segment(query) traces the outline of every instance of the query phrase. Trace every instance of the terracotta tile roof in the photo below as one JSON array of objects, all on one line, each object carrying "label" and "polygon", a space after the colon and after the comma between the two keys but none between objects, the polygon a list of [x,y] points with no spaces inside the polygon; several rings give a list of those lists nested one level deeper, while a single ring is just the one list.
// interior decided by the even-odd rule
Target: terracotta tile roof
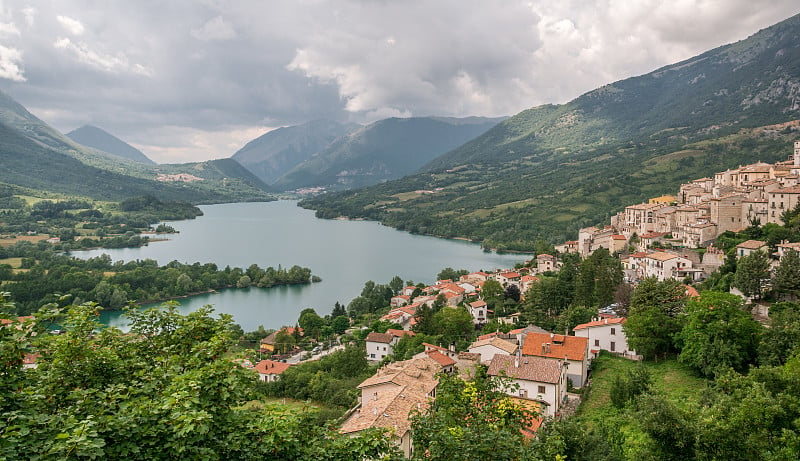
[{"label": "terracotta tile roof", "polygon": [[440,366],[445,367],[455,365],[456,361],[449,357],[443,354],[437,350],[429,350],[425,352],[430,358],[437,362]]},{"label": "terracotta tile roof", "polygon": [[739,248],[746,249],[757,250],[767,245],[767,242],[755,240],[748,240],[741,243],[736,247]]},{"label": "terracotta tile roof", "polygon": [[414,336],[415,334],[414,332],[406,330],[394,329],[387,329],[386,333],[395,337],[401,338],[404,336]]},{"label": "terracotta tile roof", "polygon": [[521,278],[522,283],[523,282],[534,282],[539,280],[539,278],[534,276],[528,275],[526,275]]},{"label": "terracotta tile roof", "polygon": [[699,292],[693,287],[687,285],[686,290],[686,295],[691,298],[695,298],[700,296]]},{"label": "terracotta tile roof", "polygon": [[41,357],[41,354],[37,353],[26,353],[24,356],[23,363],[26,365],[32,365],[37,363],[39,358]]},{"label": "terracotta tile roof", "polygon": [[384,333],[371,332],[366,336],[366,341],[371,342],[381,343],[388,344],[392,342],[394,337],[390,334]]},{"label": "terracotta tile roof", "polygon": [[[261,344],[275,344],[275,338],[279,332],[284,332],[289,335],[293,335],[295,331],[295,327],[284,327],[270,334],[265,338],[261,340]],[[298,327],[300,337],[304,335],[303,329]]]},{"label": "terracotta tile roof", "polygon": [[517,278],[521,277],[519,273],[511,271],[507,271],[509,272],[501,272],[499,275],[509,279]]},{"label": "terracotta tile roof", "polygon": [[263,360],[256,364],[254,368],[259,374],[271,374],[280,375],[289,368],[291,364],[269,360]]},{"label": "terracotta tile roof", "polygon": [[677,258],[680,256],[671,253],[661,252],[648,253],[647,258],[656,260],[661,261],[666,261]]},{"label": "terracotta tile roof", "polygon": [[497,348],[509,354],[515,353],[518,347],[516,344],[510,342],[496,336],[496,335],[485,339],[474,341],[469,347],[470,350],[476,348],[489,345]]},{"label": "terracotta tile roof", "polygon": [[561,362],[540,357],[522,357],[518,359],[516,356],[496,355],[491,361],[488,370],[488,375],[493,376],[506,376],[510,378],[528,381],[556,384],[560,381],[562,364]]},{"label": "terracotta tile roof", "polygon": [[469,305],[473,308],[477,308],[486,307],[487,305],[487,303],[486,302],[482,300],[478,300],[478,301],[471,302]]},{"label": "terracotta tile roof", "polygon": [[[522,354],[530,356],[538,356],[552,358],[562,359],[566,356],[570,360],[580,361],[584,360],[588,346],[588,338],[577,337],[573,336],[555,335],[544,333],[529,332],[523,345]],[[542,344],[550,343],[550,352],[543,352]],[[562,344],[554,343],[559,339],[563,340]]]},{"label": "terracotta tile roof", "polygon": [[383,390],[373,397],[362,403],[361,408],[354,413],[343,424],[340,429],[341,433],[346,434],[358,432],[370,428],[383,428],[394,431],[394,437],[402,437],[411,427],[409,416],[414,410],[425,411],[429,406],[429,399],[426,394],[411,391],[412,386],[400,386],[394,389]]},{"label": "terracotta tile roof", "polygon": [[642,239],[649,239],[661,237],[662,237],[668,234],[667,233],[659,232],[653,232],[645,234],[644,234],[639,237]]},{"label": "terracotta tile roof", "polygon": [[627,241],[627,239],[624,235],[616,234],[614,235],[613,235],[610,237],[614,240],[623,240]]},{"label": "terracotta tile roof", "polygon": [[594,321],[582,324],[580,324],[573,328],[574,331],[589,328],[607,325],[621,324],[626,322],[626,318],[614,318],[606,319],[599,321]]},{"label": "terracotta tile roof", "polygon": [[362,389],[381,384],[392,383],[398,386],[412,386],[414,390],[421,391],[426,394],[433,390],[438,384],[438,378],[435,376],[441,371],[441,365],[429,356],[425,355],[405,361],[391,363],[379,369],[376,374],[362,382],[357,389]]}]

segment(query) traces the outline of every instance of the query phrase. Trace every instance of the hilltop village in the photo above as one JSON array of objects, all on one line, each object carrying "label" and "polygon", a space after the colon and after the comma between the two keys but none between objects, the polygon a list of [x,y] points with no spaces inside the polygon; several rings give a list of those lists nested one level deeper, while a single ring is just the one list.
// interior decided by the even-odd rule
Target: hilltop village
[{"label": "hilltop village", "polygon": [[[523,432],[532,438],[546,421],[571,415],[579,403],[582,392],[591,381],[592,362],[604,353],[636,361],[644,358],[629,346],[626,330],[627,319],[616,311],[628,310],[615,302],[596,311],[591,319],[562,332],[547,331],[535,325],[519,326],[520,312],[502,315],[490,309],[484,290],[488,282],[520,294],[522,301],[542,275],[558,273],[569,253],[584,259],[601,249],[619,258],[626,285],[635,286],[644,279],[680,282],[684,296],[698,299],[699,293],[692,285],[707,279],[725,263],[726,252],[713,243],[722,235],[769,223],[783,225],[784,212],[795,209],[800,201],[800,141],[794,143],[794,152],[787,161],[774,164],[754,163],[681,185],[676,195],[653,198],[646,203],[629,206],[612,218],[610,226],[581,228],[578,240],[555,246],[555,255],[540,254],[520,267],[490,272],[481,271],[463,274],[457,279],[440,280],[429,286],[409,285],[397,291],[389,302],[388,310],[378,320],[393,327],[370,332],[362,339],[367,360],[381,365],[375,374],[358,385],[359,401],[342,420],[339,431],[350,436],[375,427],[386,431],[407,458],[413,456],[412,416],[427,410],[435,399],[440,376],[451,375],[469,379],[481,368],[490,376],[506,379],[503,390],[511,400],[539,415],[527,421]],[[477,331],[490,322],[507,327],[483,334],[469,345],[419,343],[420,352],[405,360],[399,360],[394,349],[418,335],[422,310],[466,308]],[[750,239],[736,245],[735,259],[769,251],[768,241]],[[263,361],[255,367],[263,380],[276,381],[289,366],[281,362]],[[788,253],[800,250],[800,243],[779,242],[769,264],[774,270]],[[262,350],[274,351],[275,333],[262,341]],[[303,332],[289,326],[277,334],[296,335]],[[731,291],[748,302],[754,299],[732,286]]]}]

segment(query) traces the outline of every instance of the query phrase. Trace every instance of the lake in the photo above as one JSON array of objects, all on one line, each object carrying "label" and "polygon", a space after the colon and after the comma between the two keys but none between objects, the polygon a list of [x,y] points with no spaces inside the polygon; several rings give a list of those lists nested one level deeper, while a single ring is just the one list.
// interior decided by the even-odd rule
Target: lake
[{"label": "lake", "polygon": [[[224,290],[216,294],[205,294],[179,300],[182,312],[190,312],[208,303],[218,312],[228,313],[247,331],[256,330],[260,324],[269,329],[295,324],[301,310],[312,307],[322,316],[330,313],[336,301],[346,304],[360,293],[365,281],[387,284],[395,275],[415,282],[432,283],[442,268],[449,267],[473,271],[512,267],[531,256],[516,254],[500,254],[484,252],[479,245],[468,242],[409,234],[382,225],[376,222],[316,219],[313,211],[299,208],[296,201],[278,201],[263,203],[238,203],[201,206],[205,216],[192,220],[169,223],[181,233],[170,235],[168,241],[152,242],[146,247],[131,249],[108,249],[73,252],[76,257],[87,258],[106,253],[114,260],[155,259],[162,265],[174,260],[186,263],[214,263],[223,269],[226,265],[245,268],[254,263],[262,267],[299,265],[309,268],[323,280],[310,285]],[[124,321],[117,312],[104,312],[100,320],[107,324],[124,327]]]}]

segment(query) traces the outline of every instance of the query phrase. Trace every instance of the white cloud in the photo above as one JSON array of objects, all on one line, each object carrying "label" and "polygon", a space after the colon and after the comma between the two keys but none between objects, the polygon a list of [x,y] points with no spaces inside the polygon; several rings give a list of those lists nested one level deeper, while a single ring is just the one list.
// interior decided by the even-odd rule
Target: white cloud
[{"label": "white cloud", "polygon": [[65,50],[73,54],[80,61],[102,70],[109,72],[131,71],[132,73],[147,76],[153,75],[153,70],[138,63],[130,64],[128,58],[122,54],[112,55],[99,53],[93,50],[85,43],[77,43],[73,42],[68,38],[58,38],[54,44],[55,48]]},{"label": "white cloud", "polygon": [[37,10],[32,7],[27,7],[21,10],[24,16],[26,23],[28,27],[33,27],[35,23],[35,19],[37,14]]},{"label": "white cloud", "polygon": [[22,60],[22,56],[19,50],[0,45],[0,78],[2,78],[18,82],[24,82],[26,79],[20,66],[20,61]]},{"label": "white cloud", "polygon": [[195,38],[202,41],[206,41],[229,40],[236,37],[236,32],[233,27],[220,16],[217,16],[207,21],[202,27],[191,30],[191,35]]},{"label": "white cloud", "polygon": [[58,22],[69,32],[74,35],[82,35],[85,30],[83,24],[79,21],[75,19],[66,16],[59,15],[57,18]]},{"label": "white cloud", "polygon": [[175,126],[159,127],[158,131],[136,134],[129,141],[133,146],[141,150],[150,158],[158,163],[177,163],[209,160],[229,157],[251,140],[277,128],[261,126],[253,127],[233,127],[228,129],[212,130],[203,130],[189,127]]},{"label": "white cloud", "polygon": [[20,32],[17,28],[13,23],[6,23],[0,22],[0,37],[5,36],[19,36]]}]

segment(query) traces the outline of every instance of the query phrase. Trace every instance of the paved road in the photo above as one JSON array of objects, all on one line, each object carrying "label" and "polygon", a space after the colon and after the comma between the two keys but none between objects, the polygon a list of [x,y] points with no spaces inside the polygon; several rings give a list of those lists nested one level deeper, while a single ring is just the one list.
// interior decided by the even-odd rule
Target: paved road
[{"label": "paved road", "polygon": [[344,345],[337,345],[333,347],[333,348],[321,351],[320,353],[312,355],[309,359],[302,359],[306,356],[307,352],[303,351],[287,359],[286,363],[292,364],[296,364],[314,360],[318,360],[322,357],[338,350],[344,349]]}]

